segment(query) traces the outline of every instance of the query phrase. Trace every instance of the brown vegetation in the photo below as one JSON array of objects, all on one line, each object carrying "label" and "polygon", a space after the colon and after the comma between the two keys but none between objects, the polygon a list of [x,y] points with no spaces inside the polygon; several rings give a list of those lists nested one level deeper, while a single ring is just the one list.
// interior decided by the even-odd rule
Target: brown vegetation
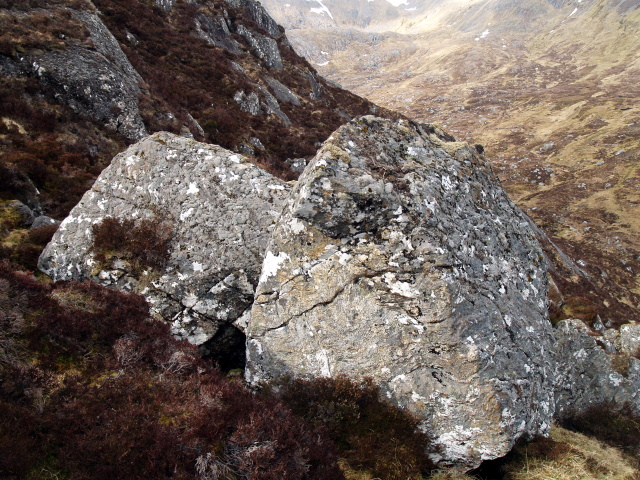
[{"label": "brown vegetation", "polygon": [[163,268],[170,255],[169,247],[172,236],[172,230],[169,225],[156,219],[144,219],[138,222],[128,219],[121,220],[111,217],[107,217],[93,226],[93,242],[92,249],[96,254],[97,260],[102,263],[106,262],[108,256],[116,256],[127,259],[131,262],[134,271],[140,273],[143,269],[148,268],[159,270]]},{"label": "brown vegetation", "polygon": [[370,378],[356,383],[345,376],[333,378],[319,378],[312,380],[289,380],[277,385],[278,397],[294,413],[313,425],[325,427],[336,444],[343,460],[345,468],[368,472],[374,477],[390,480],[418,479],[433,470],[434,466],[427,454],[431,442],[429,436],[417,430],[418,421],[406,411],[399,409],[382,400],[379,389]]},{"label": "brown vegetation", "polygon": [[171,338],[167,324],[149,319],[147,306],[141,297],[117,292],[89,283],[62,283],[44,286],[28,275],[15,273],[4,260],[0,266],[0,477],[5,478],[26,478],[39,479],[59,477],[74,479],[216,478],[216,470],[229,472],[229,478],[275,479],[342,479],[331,442],[322,430],[309,427],[275,400],[255,396],[238,381],[230,380],[201,360],[195,347]]},{"label": "brown vegetation", "polygon": [[27,229],[23,228],[23,222],[17,211],[5,202],[0,202],[0,260],[5,259],[11,262],[16,269],[33,272],[37,270],[37,261],[43,249],[50,240],[57,229],[57,225],[50,225],[37,228]]},{"label": "brown vegetation", "polygon": [[[268,89],[258,70],[267,70],[250,53],[250,47],[243,36],[233,34],[233,39],[239,43],[242,52],[233,53],[221,47],[213,46],[197,35],[195,29],[195,16],[202,14],[215,18],[223,18],[223,7],[215,2],[198,5],[179,0],[169,14],[164,14],[155,6],[142,1],[108,0],[96,0],[96,5],[104,15],[103,19],[119,41],[132,64],[143,77],[149,88],[141,96],[141,109],[146,126],[150,131],[165,130],[179,132],[181,125],[192,126],[189,115],[197,120],[204,132],[202,136],[191,129],[199,140],[234,149],[251,137],[257,137],[265,147],[256,162],[278,176],[289,178],[295,177],[284,163],[287,158],[309,157],[314,154],[319,143],[325,140],[345,119],[337,112],[341,108],[351,116],[370,113],[371,103],[348,92],[329,86],[319,79],[325,93],[324,98],[316,101],[310,100],[312,89],[307,76],[314,69],[285,43],[279,41],[279,50],[285,64],[284,71],[271,70],[269,74],[290,88],[302,101],[301,107],[283,102],[280,107],[293,123],[287,127],[274,115],[252,115],[243,111],[233,97],[239,91],[259,93],[256,84]],[[229,20],[235,24],[241,24],[256,31],[261,31],[244,9],[234,9],[224,4]],[[243,66],[249,74],[242,73],[232,66],[232,61]],[[127,33],[135,35],[137,42],[134,46],[127,40]],[[162,111],[174,112],[176,119],[157,114]],[[317,110],[321,117],[312,115]]]},{"label": "brown vegetation", "polygon": [[65,49],[70,43],[87,40],[88,31],[82,23],[74,19],[69,9],[54,7],[50,11],[34,10],[27,9],[24,4],[19,5],[25,11],[20,13],[14,12],[0,12],[0,24],[2,28],[0,32],[0,54],[10,56],[20,53],[25,53],[34,49]]},{"label": "brown vegetation", "polygon": [[47,214],[55,218],[64,218],[115,154],[125,146],[124,139],[102,126],[93,124],[87,119],[81,118],[68,107],[56,103],[54,93],[31,78],[1,77],[0,88],[0,199],[22,199],[30,181],[39,191],[39,200]]},{"label": "brown vegetation", "polygon": [[595,405],[582,412],[568,412],[560,421],[561,425],[567,429],[585,434],[595,438],[613,447],[620,449],[635,458],[638,466],[640,466],[640,415],[634,412],[630,406],[617,406],[613,404],[604,404],[602,405]]}]

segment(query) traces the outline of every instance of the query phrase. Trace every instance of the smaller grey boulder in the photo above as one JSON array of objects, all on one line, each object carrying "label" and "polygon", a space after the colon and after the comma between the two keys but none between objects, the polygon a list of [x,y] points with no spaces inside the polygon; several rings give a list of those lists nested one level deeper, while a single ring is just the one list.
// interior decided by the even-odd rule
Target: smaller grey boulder
[{"label": "smaller grey boulder", "polygon": [[608,403],[620,406],[626,404],[640,414],[640,359],[635,357],[640,349],[640,327],[634,324],[624,325],[619,331],[606,330],[602,336],[596,334],[579,319],[570,319],[559,322],[554,331],[557,362],[556,383],[556,414],[560,417],[570,412],[579,412],[593,406]]},{"label": "smaller grey boulder", "polygon": [[[267,240],[290,189],[288,185],[252,164],[241,156],[220,147],[162,132],[144,139],[116,157],[65,220],[40,257],[39,268],[55,280],[90,279],[104,285],[143,294],[156,314],[171,323],[175,335],[200,346],[215,336],[221,326],[235,322],[251,305]],[[171,230],[170,255],[165,268],[137,273],[125,259],[115,257],[101,264],[93,250],[93,227],[107,217],[135,220],[152,219]]]},{"label": "smaller grey boulder", "polygon": [[61,222],[45,215],[42,215],[35,218],[31,226],[31,229],[35,229],[55,225],[60,225]]},{"label": "smaller grey boulder", "polygon": [[7,204],[5,208],[14,209],[20,217],[23,226],[32,226],[36,218],[32,210],[27,206],[23,203],[18,200],[13,200]]}]

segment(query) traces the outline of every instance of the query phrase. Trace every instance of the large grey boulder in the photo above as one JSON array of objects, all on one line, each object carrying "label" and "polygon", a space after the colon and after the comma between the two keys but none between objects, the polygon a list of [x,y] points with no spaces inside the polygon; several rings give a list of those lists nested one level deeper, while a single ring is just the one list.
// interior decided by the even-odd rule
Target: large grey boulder
[{"label": "large grey boulder", "polygon": [[[153,312],[171,322],[175,334],[199,345],[212,338],[221,326],[234,322],[251,306],[263,256],[269,236],[290,189],[288,185],[252,164],[243,157],[216,146],[199,143],[189,139],[162,132],[148,137],[114,158],[110,166],[102,172],[92,188],[64,221],[40,258],[39,268],[56,280],[76,280],[91,279],[104,285],[142,293],[150,303]],[[125,260],[115,257],[106,265],[100,265],[91,249],[93,242],[92,226],[109,216],[120,219],[153,219],[167,225],[172,231],[169,260],[162,271],[146,271],[138,275]]]},{"label": "large grey boulder", "polygon": [[329,138],[302,174],[274,231],[264,261],[247,332],[247,380],[253,383],[289,375],[306,377],[345,374],[352,378],[372,377],[390,400],[420,417],[422,429],[432,434],[440,452],[434,455],[435,461],[469,468],[507,453],[519,437],[548,433],[553,413],[555,365],[551,327],[547,317],[547,278],[543,256],[526,219],[501,188],[487,161],[467,144],[454,142],[433,127],[364,116],[340,128]]},{"label": "large grey boulder", "polygon": [[556,386],[556,409],[558,417],[575,412],[579,412],[591,407],[606,404],[619,407],[626,404],[635,412],[640,413],[640,359],[636,358],[640,351],[640,325],[634,324],[623,325],[619,330],[605,330],[603,334],[595,333],[579,319],[572,319],[560,321],[553,331],[556,338],[557,361]]}]

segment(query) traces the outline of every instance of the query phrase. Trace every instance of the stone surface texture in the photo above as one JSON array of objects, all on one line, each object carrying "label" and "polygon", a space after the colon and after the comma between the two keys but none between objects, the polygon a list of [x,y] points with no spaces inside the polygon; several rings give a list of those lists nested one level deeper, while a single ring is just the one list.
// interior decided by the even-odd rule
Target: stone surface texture
[{"label": "stone surface texture", "polygon": [[87,27],[95,49],[84,46],[73,46],[63,51],[50,51],[27,56],[21,59],[23,64],[41,81],[53,87],[56,91],[56,96],[78,113],[88,116],[112,128],[131,140],[138,140],[147,134],[138,106],[139,85],[141,78],[129,61],[115,38],[95,13],[83,11],[73,11],[73,15]]},{"label": "stone surface texture", "polygon": [[[152,311],[171,322],[174,334],[199,345],[212,338],[221,326],[236,321],[251,305],[265,248],[271,231],[290,189],[288,185],[248,162],[243,157],[216,146],[199,143],[192,140],[161,132],[144,139],[116,157],[62,224],[40,258],[39,267],[56,280],[91,279],[101,284],[142,293],[150,303]],[[168,224],[173,231],[170,249],[171,255],[164,271],[143,273],[137,277],[126,263],[116,258],[108,265],[99,265],[90,249],[92,245],[92,226],[109,216],[122,219],[154,218]]]},{"label": "stone surface texture", "polygon": [[247,333],[247,380],[253,383],[287,375],[373,377],[390,400],[416,414],[441,450],[434,460],[469,468],[507,453],[518,437],[548,433],[554,408],[554,371],[553,336],[547,316],[547,279],[543,255],[526,220],[501,188],[487,161],[467,144],[455,142],[433,126],[363,116],[340,128],[328,139],[302,174],[274,231],[265,256]]},{"label": "stone surface texture", "polygon": [[239,54],[241,50],[237,41],[233,39],[232,34],[225,18],[221,16],[212,17],[208,15],[200,14],[195,17],[195,25],[198,35],[210,44],[223,48],[235,54]]},{"label": "stone surface texture", "polygon": [[557,356],[556,391],[556,408],[558,416],[574,411],[581,411],[589,407],[607,403],[619,406],[626,404],[640,414],[640,361],[637,357],[640,347],[640,325],[636,324],[623,325],[619,331],[610,329],[601,334],[596,334],[579,319],[562,320],[554,329]]},{"label": "stone surface texture", "polygon": [[287,87],[283,84],[277,80],[269,76],[265,76],[265,80],[269,86],[273,91],[276,97],[279,101],[286,102],[290,103],[296,106],[300,106],[301,103],[298,97]]},{"label": "stone surface texture", "polygon": [[273,114],[286,126],[290,126],[291,122],[287,115],[281,109],[277,99],[266,90],[258,85],[252,86],[260,93],[252,92],[247,95],[243,90],[238,91],[234,96],[234,100],[239,104],[242,111],[255,115],[260,115],[264,114],[268,115]]},{"label": "stone surface texture", "polygon": [[258,58],[264,61],[265,64],[269,69],[280,70],[284,69],[277,42],[272,38],[250,30],[242,25],[238,25],[236,29],[237,33],[245,37],[252,48],[252,53]]}]

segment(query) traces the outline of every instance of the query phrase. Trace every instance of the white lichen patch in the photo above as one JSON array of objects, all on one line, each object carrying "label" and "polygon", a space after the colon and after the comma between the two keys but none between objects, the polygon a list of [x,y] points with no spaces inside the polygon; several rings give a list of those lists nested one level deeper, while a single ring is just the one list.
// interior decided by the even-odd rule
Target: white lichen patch
[{"label": "white lichen patch", "polygon": [[615,372],[609,375],[609,379],[611,383],[614,387],[619,387],[623,380],[623,377],[619,374]]},{"label": "white lichen patch", "polygon": [[408,298],[416,298],[420,295],[420,291],[413,285],[407,282],[395,281],[397,282],[389,283],[390,292]]},{"label": "white lichen patch", "polygon": [[179,217],[180,221],[184,221],[189,217],[191,216],[194,211],[194,208],[192,207],[181,213]]},{"label": "white lichen patch", "polygon": [[131,166],[136,163],[139,159],[139,157],[135,155],[131,155],[125,158],[124,164],[127,166]]},{"label": "white lichen patch", "polygon": [[193,262],[192,265],[192,269],[194,273],[202,272],[204,271],[203,264],[198,262]]},{"label": "white lichen patch", "polygon": [[271,251],[267,251],[263,263],[262,268],[262,272],[260,278],[260,282],[264,282],[270,277],[275,276],[285,261],[290,260],[290,256],[286,252],[281,252],[277,255],[274,255]]},{"label": "white lichen patch", "polygon": [[295,235],[297,235],[301,233],[305,230],[306,226],[304,222],[296,218],[293,218],[289,221],[288,225],[290,229],[291,232]]},{"label": "white lichen patch", "polygon": [[194,195],[199,193],[200,190],[199,189],[196,182],[191,182],[187,191],[186,190],[186,194],[190,195]]}]

